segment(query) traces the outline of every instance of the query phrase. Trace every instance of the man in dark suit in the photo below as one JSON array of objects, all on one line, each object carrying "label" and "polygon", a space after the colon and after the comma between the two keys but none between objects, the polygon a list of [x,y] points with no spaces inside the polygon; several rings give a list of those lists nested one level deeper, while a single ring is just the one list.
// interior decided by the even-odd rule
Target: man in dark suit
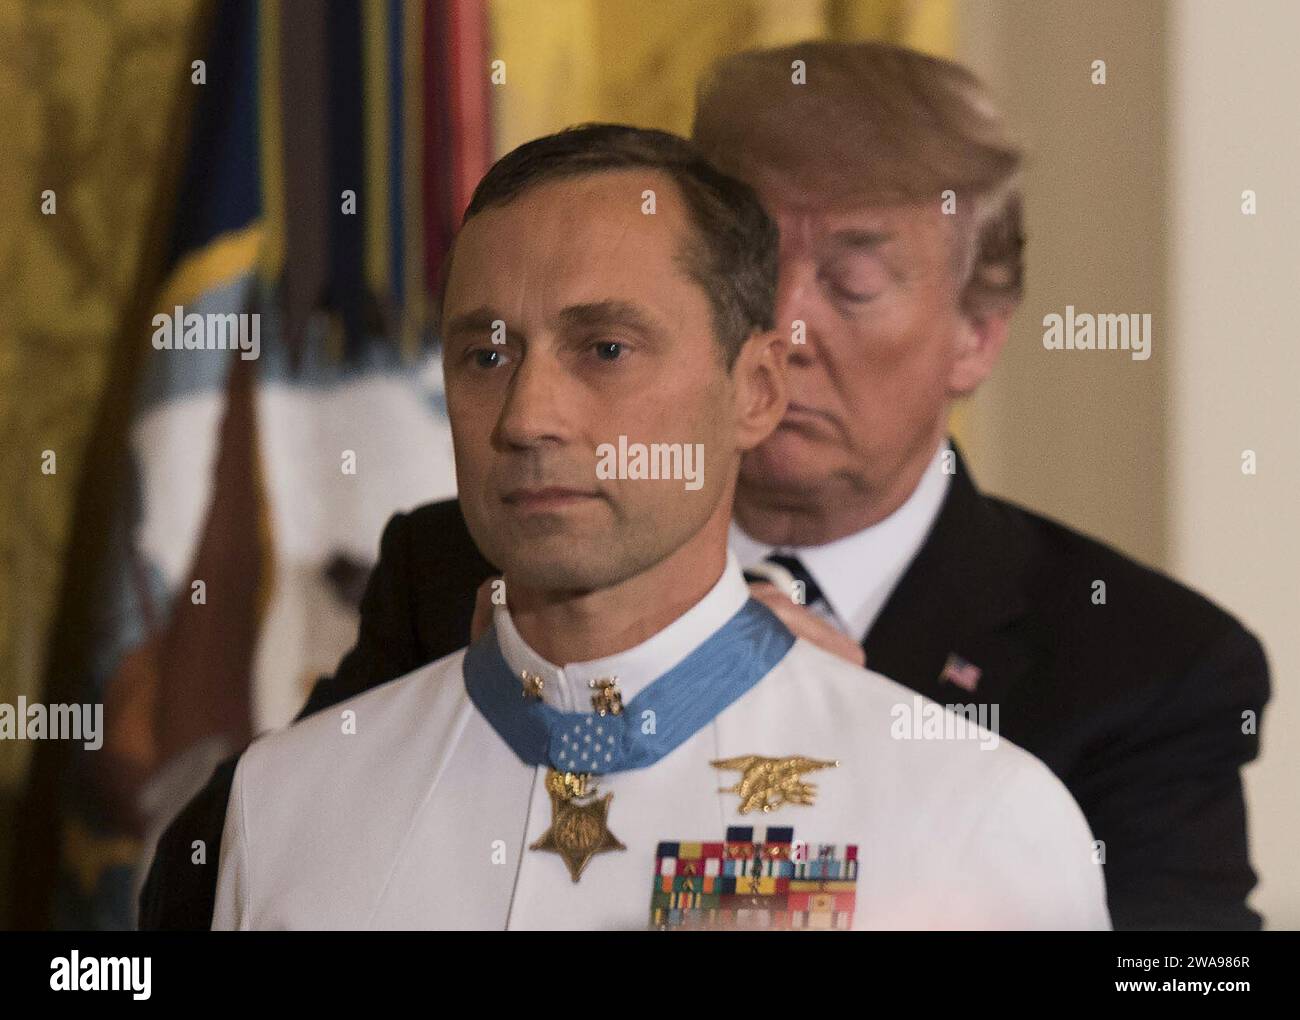
[{"label": "man in dark suit", "polygon": [[[737,498],[732,541],[743,565],[798,583],[803,609],[772,588],[765,595],[797,628],[833,628],[860,643],[870,667],[940,702],[979,702],[1000,708],[1000,734],[1041,758],[1066,784],[1087,816],[1104,863],[1112,924],[1120,928],[1258,928],[1260,920],[1244,902],[1253,885],[1239,768],[1258,754],[1258,723],[1270,689],[1262,649],[1241,624],[1197,594],[1064,526],[979,493],[946,434],[950,404],[975,390],[995,363],[1022,288],[1018,154],[979,84],[960,67],[893,47],[808,44],[733,57],[721,63],[700,94],[694,136],[716,163],[755,186],[783,231],[777,328],[789,329],[791,411],[776,434],[746,459]],[[454,502],[399,513],[389,524],[364,598],[359,639],[334,676],[318,682],[304,715],[410,671],[467,643],[477,587],[493,570],[475,550]],[[224,764],[164,835],[141,900],[141,927],[209,927],[218,863],[190,864],[193,840],[219,842],[234,761]],[[795,60],[806,63],[806,84],[791,84]]]}]

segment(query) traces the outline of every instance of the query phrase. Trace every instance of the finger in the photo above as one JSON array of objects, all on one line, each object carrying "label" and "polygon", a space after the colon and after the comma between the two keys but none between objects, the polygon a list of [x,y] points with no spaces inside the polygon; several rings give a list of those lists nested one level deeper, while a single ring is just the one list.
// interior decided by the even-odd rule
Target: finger
[{"label": "finger", "polygon": [[795,604],[776,587],[768,582],[756,582],[750,585],[751,595],[774,612],[785,626],[798,637],[803,638],[831,653],[856,665],[865,666],[865,655],[861,646],[845,634],[804,607]]},{"label": "finger", "polygon": [[757,581],[748,583],[751,596],[768,605],[774,597],[787,602],[791,601],[777,589],[775,585],[767,581]]}]

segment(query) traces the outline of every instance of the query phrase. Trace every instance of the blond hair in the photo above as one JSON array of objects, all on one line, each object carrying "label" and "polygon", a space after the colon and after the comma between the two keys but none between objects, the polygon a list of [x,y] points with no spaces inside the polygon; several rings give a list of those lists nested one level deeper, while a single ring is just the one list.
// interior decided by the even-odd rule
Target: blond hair
[{"label": "blond hair", "polygon": [[[755,184],[775,177],[828,206],[939,203],[944,190],[956,195],[958,277],[962,307],[972,314],[1015,306],[1023,292],[1023,245],[1020,176],[1022,153],[981,81],[958,64],[890,44],[813,41],[779,48],[743,52],[720,59],[698,86],[692,139],[721,171]],[[794,84],[794,61],[803,61],[807,82]]]}]

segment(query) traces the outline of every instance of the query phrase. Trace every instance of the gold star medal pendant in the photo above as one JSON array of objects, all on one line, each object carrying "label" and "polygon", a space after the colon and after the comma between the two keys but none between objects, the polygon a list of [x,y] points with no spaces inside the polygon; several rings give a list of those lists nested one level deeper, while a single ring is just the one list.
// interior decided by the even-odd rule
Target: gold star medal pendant
[{"label": "gold star medal pendant", "polygon": [[608,829],[608,813],[613,794],[608,793],[598,799],[590,773],[561,772],[548,767],[546,785],[552,808],[551,826],[542,837],[528,849],[555,852],[564,860],[574,883],[578,882],[584,869],[595,854],[608,851],[627,849]]}]

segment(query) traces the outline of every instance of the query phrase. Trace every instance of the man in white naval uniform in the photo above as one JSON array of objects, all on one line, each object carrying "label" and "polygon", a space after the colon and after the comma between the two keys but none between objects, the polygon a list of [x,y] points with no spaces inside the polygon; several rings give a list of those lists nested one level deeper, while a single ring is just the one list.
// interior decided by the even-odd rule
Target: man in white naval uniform
[{"label": "man in white naval uniform", "polygon": [[[465,649],[254,743],[241,758],[227,811],[213,928],[405,928],[640,929],[650,924],[652,891],[672,886],[679,862],[739,825],[784,832],[811,848],[838,846],[832,909],[793,905],[816,872],[777,859],[728,879],[718,865],[685,872],[706,893],[791,894],[775,926],[816,926],[814,914],[854,928],[1108,928],[1103,882],[1085,819],[1061,783],[1035,758],[984,730],[899,727],[909,711],[955,720],[902,687],[794,638],[769,610],[753,600],[726,542],[740,457],[776,428],[784,410],[784,343],[771,332],[778,236],[750,190],[704,165],[686,142],[660,132],[597,124],[535,140],[498,161],[475,192],[454,249],[442,310],[445,370],[462,508],[476,543],[504,570],[506,598],[487,633]],[[738,924],[757,915],[724,903],[711,920]],[[617,445],[618,469],[602,468]]]}]

